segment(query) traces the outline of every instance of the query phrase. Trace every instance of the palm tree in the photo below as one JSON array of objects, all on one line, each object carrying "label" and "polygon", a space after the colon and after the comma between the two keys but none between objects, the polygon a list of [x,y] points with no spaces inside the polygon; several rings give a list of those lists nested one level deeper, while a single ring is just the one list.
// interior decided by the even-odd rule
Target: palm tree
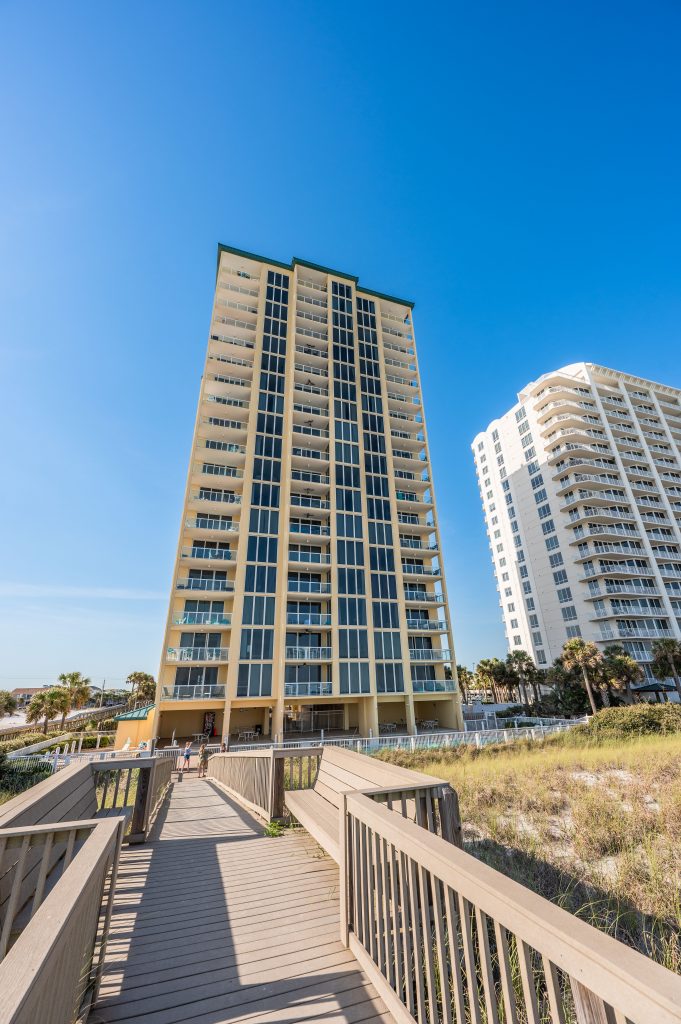
[{"label": "palm tree", "polygon": [[534,662],[530,655],[524,650],[516,650],[509,653],[506,659],[506,665],[508,672],[512,679],[515,679],[522,695],[522,699],[525,710],[529,713],[530,708],[527,693],[527,681],[530,674],[534,667]]},{"label": "palm tree", "polygon": [[653,641],[652,648],[653,659],[652,668],[654,676],[658,679],[663,680],[671,676],[673,680],[681,702],[681,681],[679,677],[681,670],[681,643],[671,638],[664,638]]},{"label": "palm tree", "polygon": [[27,723],[36,723],[44,718],[44,725],[43,732],[47,734],[49,722],[61,709],[59,705],[60,698],[58,688],[55,687],[42,690],[32,697],[27,709],[26,716]]},{"label": "palm tree", "polygon": [[63,687],[68,690],[70,698],[70,706],[68,710],[82,708],[92,697],[91,680],[78,671],[60,674],[58,678]]},{"label": "palm tree", "polygon": [[16,711],[18,703],[17,700],[11,692],[7,691],[0,691],[0,718],[11,715]]},{"label": "palm tree", "polygon": [[474,681],[474,673],[466,667],[461,665],[457,665],[457,675],[460,689],[463,696],[464,703],[468,703],[468,693],[470,688]]},{"label": "palm tree", "polygon": [[590,675],[596,677],[602,668],[603,658],[594,643],[585,641],[580,638],[573,638],[565,642],[562,651],[562,660],[564,668],[569,672],[573,669],[580,669],[593,714],[597,713],[596,705]]},{"label": "palm tree", "polygon": [[485,692],[489,692],[495,702],[499,704],[499,696],[497,690],[497,685],[500,675],[498,666],[504,664],[497,658],[491,659],[483,659],[476,665],[475,674],[480,686]]},{"label": "palm tree", "polygon": [[153,675],[140,671],[136,671],[129,674],[126,681],[132,687],[128,703],[133,708],[137,702],[143,701],[148,702],[153,701],[155,697],[156,685]]},{"label": "palm tree", "polygon": [[603,655],[604,663],[603,668],[605,680],[619,689],[623,683],[625,691],[625,701],[628,705],[633,703],[633,698],[631,688],[632,683],[640,681],[644,676],[644,672],[638,664],[625,650],[622,645],[608,645],[604,650]]},{"label": "palm tree", "polygon": [[54,709],[57,713],[61,712],[61,728],[63,730],[66,717],[73,707],[71,691],[65,686],[54,687],[50,692],[54,694],[53,703]]}]

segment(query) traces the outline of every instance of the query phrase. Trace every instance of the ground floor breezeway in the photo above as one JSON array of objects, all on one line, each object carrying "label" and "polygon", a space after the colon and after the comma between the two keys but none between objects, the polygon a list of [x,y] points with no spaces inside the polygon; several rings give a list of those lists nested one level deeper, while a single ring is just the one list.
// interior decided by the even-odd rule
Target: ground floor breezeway
[{"label": "ground floor breezeway", "polygon": [[155,720],[156,737],[160,745],[206,736],[216,742],[244,739],[295,739],[299,737],[346,735],[371,736],[386,731],[413,734],[425,723],[427,728],[448,729],[462,728],[451,694],[422,694],[413,696],[393,695],[325,699],[296,700],[172,701],[162,701]]}]

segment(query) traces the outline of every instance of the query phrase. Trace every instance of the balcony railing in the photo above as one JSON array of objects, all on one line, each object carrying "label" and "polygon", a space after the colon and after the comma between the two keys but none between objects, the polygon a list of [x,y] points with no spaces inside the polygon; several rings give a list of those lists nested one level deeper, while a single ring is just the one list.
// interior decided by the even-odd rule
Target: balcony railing
[{"label": "balcony railing", "polygon": [[202,516],[194,519],[186,518],[185,525],[191,529],[207,529],[230,533],[238,533],[239,529],[238,522],[237,524],[210,517]]},{"label": "balcony railing", "polygon": [[293,561],[318,564],[329,564],[331,560],[331,556],[327,553],[301,550],[302,551],[289,551],[288,554],[289,561]]},{"label": "balcony railing", "polygon": [[229,626],[231,623],[231,615],[219,612],[200,611],[193,611],[191,612],[184,612],[173,617],[173,624],[178,625],[216,625]]},{"label": "balcony railing", "polygon": [[310,523],[291,523],[289,527],[290,532],[316,536],[328,536],[330,533],[330,527],[322,524]]},{"label": "balcony railing", "polygon": [[328,509],[330,508],[330,503],[328,500],[296,494],[292,494],[290,498],[291,505],[298,507]]},{"label": "balcony railing", "polygon": [[206,686],[202,685],[174,685],[176,686],[162,686],[161,699],[170,700],[207,700],[224,699],[225,695],[225,687],[221,685]]},{"label": "balcony railing", "polygon": [[288,580],[288,592],[329,594],[331,591],[331,583],[300,580]]},{"label": "balcony railing", "polygon": [[454,680],[426,679],[416,679],[412,677],[412,689],[414,693],[426,693],[453,692],[455,688]]},{"label": "balcony railing", "polygon": [[294,697],[331,696],[333,691],[331,681],[312,681],[310,682],[285,682],[284,687],[284,692],[286,697]]},{"label": "balcony railing", "polygon": [[332,647],[325,647],[287,646],[285,656],[287,660],[318,661],[329,661],[332,657]]},{"label": "balcony railing", "polygon": [[447,620],[413,619],[407,618],[407,630],[412,631],[443,632],[448,630],[448,624]]},{"label": "balcony railing", "polygon": [[219,647],[181,647],[179,648],[168,648],[166,654],[166,661],[187,662],[227,662],[230,649]]},{"label": "balcony railing", "polygon": [[241,496],[230,492],[224,492],[219,491],[209,494],[196,492],[192,496],[192,500],[195,500],[228,504],[241,504]]},{"label": "balcony railing", "polygon": [[443,650],[413,649],[409,648],[409,656],[411,661],[423,661],[427,662],[436,661],[451,661],[451,656],[450,651],[445,649]]},{"label": "balcony railing", "polygon": [[437,567],[428,567],[402,562],[402,570],[404,574],[411,575],[429,576],[434,577],[439,577],[442,573],[441,569]]},{"label": "balcony railing", "polygon": [[331,625],[331,615],[327,613],[297,612],[288,612],[286,620],[288,625],[309,626],[327,627]]},{"label": "balcony railing", "polygon": [[426,603],[444,605],[445,601],[444,597],[441,595],[405,589],[404,594],[405,601],[408,603]]},{"label": "balcony railing", "polygon": [[217,591],[230,592],[234,590],[234,581],[217,579],[204,579],[182,578],[177,580],[176,589],[181,590]]},{"label": "balcony railing", "polygon": [[182,548],[182,558],[195,559],[203,559],[224,560],[228,561],[232,559],[232,551],[228,549],[224,549],[196,546],[198,547],[186,548]]}]

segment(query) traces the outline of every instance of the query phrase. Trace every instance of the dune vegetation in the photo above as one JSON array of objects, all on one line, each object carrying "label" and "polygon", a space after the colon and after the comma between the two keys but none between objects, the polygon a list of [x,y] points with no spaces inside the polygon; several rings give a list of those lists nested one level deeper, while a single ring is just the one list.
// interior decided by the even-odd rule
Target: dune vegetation
[{"label": "dune vegetation", "polygon": [[467,851],[590,923],[634,947],[679,974],[681,969],[681,707],[642,708],[636,722],[635,708],[600,712],[592,724],[544,741],[483,748],[380,752],[383,758],[448,780],[458,792]]}]

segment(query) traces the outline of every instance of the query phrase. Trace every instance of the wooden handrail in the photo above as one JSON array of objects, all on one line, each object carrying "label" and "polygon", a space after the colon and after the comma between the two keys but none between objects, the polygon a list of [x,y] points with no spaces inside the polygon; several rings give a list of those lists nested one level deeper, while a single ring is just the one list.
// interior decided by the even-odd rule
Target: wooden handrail
[{"label": "wooden handrail", "polygon": [[[40,1021],[56,1024],[71,1024],[76,1018],[84,1019],[98,989],[111,916],[111,909],[122,834],[122,818],[65,823],[52,831],[91,829],[89,835],[54,887],[10,949],[0,967],[0,1024],[35,1024]],[[34,826],[23,830],[25,837],[46,832],[46,827]],[[12,829],[13,836],[22,830]]]},{"label": "wooden handrail", "polygon": [[681,1023],[681,978],[410,821],[402,819],[362,793],[346,793],[343,817],[344,837],[341,869],[343,937],[367,972],[398,1022],[480,1021],[482,1006],[488,1022],[503,1020],[508,1024],[575,1021],[579,1024],[671,1024]]}]

